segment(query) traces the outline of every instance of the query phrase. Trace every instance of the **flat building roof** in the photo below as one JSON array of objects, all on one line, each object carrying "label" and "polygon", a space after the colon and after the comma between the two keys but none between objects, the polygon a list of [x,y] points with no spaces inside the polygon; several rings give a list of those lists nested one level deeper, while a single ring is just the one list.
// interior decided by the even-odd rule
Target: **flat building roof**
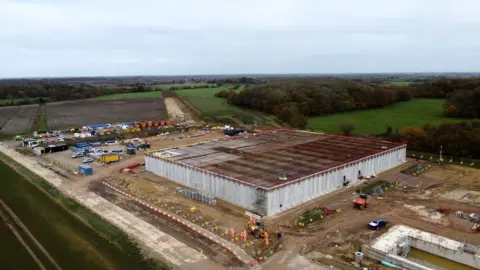
[{"label": "flat building roof", "polygon": [[326,135],[317,133],[286,129],[281,129],[222,140],[212,141],[153,152],[152,155],[162,157],[183,164],[230,177],[243,182],[268,189],[294,181],[300,178],[327,170],[331,168],[369,156],[390,150],[405,144],[363,138],[334,135]]}]

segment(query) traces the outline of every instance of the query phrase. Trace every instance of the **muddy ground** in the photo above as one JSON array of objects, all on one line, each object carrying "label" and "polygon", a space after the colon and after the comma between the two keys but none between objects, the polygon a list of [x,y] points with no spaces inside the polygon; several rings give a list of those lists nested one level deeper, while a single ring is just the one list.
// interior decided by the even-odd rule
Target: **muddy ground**
[{"label": "muddy ground", "polygon": [[23,133],[27,132],[31,130],[37,115],[38,107],[38,104],[32,105],[0,107],[0,133],[7,134],[12,134]]},{"label": "muddy ground", "polygon": [[105,123],[150,120],[165,120],[168,116],[165,107],[164,101],[161,97],[157,99],[141,99],[97,100],[86,100],[50,103],[47,104],[48,127],[52,129],[74,127],[85,125],[101,124]]},{"label": "muddy ground", "polygon": [[[266,227],[272,232],[281,231],[285,232],[285,242],[282,250],[270,256],[262,265],[263,269],[321,269],[326,265],[331,265],[341,269],[351,269],[351,262],[354,258],[354,253],[387,230],[371,231],[367,229],[368,222],[374,219],[382,218],[390,222],[389,226],[403,224],[464,242],[480,245],[480,234],[471,232],[472,223],[455,215],[456,210],[480,212],[480,171],[476,169],[451,165],[440,166],[432,164],[426,172],[418,176],[406,175],[400,171],[416,162],[412,160],[402,166],[378,175],[376,179],[388,180],[393,186],[388,188],[383,198],[370,197],[368,209],[361,210],[353,208],[352,201],[356,197],[355,191],[374,180],[337,191],[286,211],[280,215],[265,218]],[[73,189],[87,186],[90,181],[106,180],[117,186],[128,184],[135,190],[154,198],[160,204],[168,204],[175,207],[174,212],[181,210],[185,215],[191,207],[196,207],[197,211],[195,217],[202,217],[196,221],[199,225],[207,221],[219,228],[220,233],[226,228],[234,228],[235,232],[240,232],[248,221],[243,208],[218,200],[215,207],[181,196],[177,188],[186,188],[138,168],[135,174],[121,173],[120,169],[130,164],[143,162],[143,155],[139,153],[127,162],[113,164],[106,168],[98,168],[93,177],[83,178],[75,178],[68,185]],[[137,203],[109,192],[101,191],[97,187],[96,192],[111,201],[167,232],[181,241],[196,249],[201,250],[214,261],[227,269],[232,266],[237,266],[235,262],[229,263],[231,255],[207,242],[194,240],[194,236],[161,219],[156,213],[150,213],[140,208]],[[224,137],[219,131],[209,133],[193,130],[189,132],[149,138],[152,148],[156,149],[176,146]],[[297,224],[300,214],[316,206],[321,206],[342,211],[300,229]],[[371,265],[368,269],[382,269],[377,263],[364,260]]]},{"label": "muddy ground", "polygon": [[242,267],[244,266],[243,262],[239,261],[234,255],[212,241],[193,231],[184,226],[180,226],[177,222],[172,221],[171,219],[160,214],[152,210],[146,208],[137,202],[134,201],[107,188],[99,182],[97,181],[90,183],[89,188],[96,193],[122,208],[132,213],[165,232],[166,233],[173,236],[182,242],[200,251],[217,263],[227,268],[234,267]]},{"label": "muddy ground", "polygon": [[[352,267],[351,263],[354,259],[354,252],[359,250],[363,244],[367,244],[386,231],[390,227],[398,224],[402,224],[471,244],[480,244],[480,234],[472,232],[473,223],[465,219],[459,218],[454,214],[458,210],[480,212],[480,204],[477,204],[476,197],[472,198],[470,202],[465,202],[465,197],[472,193],[472,189],[478,189],[480,173],[477,169],[447,165],[443,166],[432,165],[429,171],[417,177],[405,177],[400,170],[411,165],[411,161],[403,166],[379,175],[376,179],[385,179],[396,185],[388,190],[382,199],[371,198],[367,209],[361,210],[352,208],[352,200],[358,195],[353,195],[358,186],[349,188],[320,198],[290,211],[269,221],[270,226],[277,226],[285,231],[287,237],[286,252],[293,254],[299,252],[307,257],[310,261],[328,265],[332,265],[341,269],[348,269]],[[300,213],[315,205],[321,205],[337,209],[342,209],[340,213],[328,217],[305,228],[298,228],[294,221]],[[374,219],[385,219],[390,222],[387,228],[377,232],[368,230],[367,223]],[[462,200],[446,199],[444,195],[459,189],[465,196],[456,196]],[[268,269],[278,267],[278,260],[272,260],[268,265]],[[376,262],[367,262],[371,264],[369,269],[382,269]]]}]

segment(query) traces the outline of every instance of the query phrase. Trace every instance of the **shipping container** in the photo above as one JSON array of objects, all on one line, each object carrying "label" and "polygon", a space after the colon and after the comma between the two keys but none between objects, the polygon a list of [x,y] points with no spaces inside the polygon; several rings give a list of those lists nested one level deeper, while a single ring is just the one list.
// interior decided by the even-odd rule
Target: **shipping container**
[{"label": "shipping container", "polygon": [[87,142],[84,142],[80,143],[76,143],[75,146],[77,148],[84,148],[89,146],[91,145]]},{"label": "shipping container", "polygon": [[120,156],[117,154],[105,154],[101,156],[100,157],[100,162],[109,164],[107,163],[118,162],[120,160]]},{"label": "shipping container", "polygon": [[59,144],[55,145],[49,145],[45,147],[45,153],[53,153],[68,150],[68,145],[66,144]]},{"label": "shipping container", "polygon": [[86,176],[91,175],[93,174],[93,170],[91,166],[87,165],[80,165],[79,168],[79,173]]}]

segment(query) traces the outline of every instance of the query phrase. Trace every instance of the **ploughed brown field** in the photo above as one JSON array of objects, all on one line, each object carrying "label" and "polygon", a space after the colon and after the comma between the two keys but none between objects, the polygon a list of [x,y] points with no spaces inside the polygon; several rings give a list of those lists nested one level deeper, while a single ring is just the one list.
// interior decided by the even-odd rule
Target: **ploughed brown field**
[{"label": "ploughed brown field", "polygon": [[29,132],[30,131],[37,116],[38,104],[32,105],[0,107],[0,134],[13,134]]},{"label": "ploughed brown field", "polygon": [[87,100],[51,103],[47,104],[48,127],[51,129],[74,127],[85,125],[132,121],[151,120],[161,120],[168,117],[163,98],[157,98],[155,99],[129,99],[107,100]]}]

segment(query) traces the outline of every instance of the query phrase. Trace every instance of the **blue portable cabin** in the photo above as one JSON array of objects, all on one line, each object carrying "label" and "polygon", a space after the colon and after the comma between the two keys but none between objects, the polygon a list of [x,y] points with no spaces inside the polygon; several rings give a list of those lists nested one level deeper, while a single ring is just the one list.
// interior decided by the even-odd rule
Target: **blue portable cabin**
[{"label": "blue portable cabin", "polygon": [[112,153],[121,153],[124,151],[121,149],[117,149],[119,150],[112,150]]},{"label": "blue portable cabin", "polygon": [[83,128],[95,130],[101,128],[109,128],[113,126],[110,124],[97,124],[99,125],[94,125],[84,126]]},{"label": "blue portable cabin", "polygon": [[138,148],[138,147],[130,143],[128,144],[126,144],[127,149],[132,149],[137,150]]},{"label": "blue portable cabin", "polygon": [[93,174],[93,170],[91,166],[83,164],[79,166],[79,173],[85,176],[88,176]]},{"label": "blue portable cabin", "polygon": [[89,146],[91,145],[87,142],[83,142],[79,143],[76,143],[75,146],[77,148],[84,148]]}]

